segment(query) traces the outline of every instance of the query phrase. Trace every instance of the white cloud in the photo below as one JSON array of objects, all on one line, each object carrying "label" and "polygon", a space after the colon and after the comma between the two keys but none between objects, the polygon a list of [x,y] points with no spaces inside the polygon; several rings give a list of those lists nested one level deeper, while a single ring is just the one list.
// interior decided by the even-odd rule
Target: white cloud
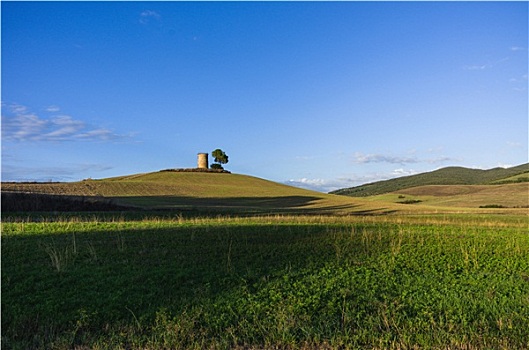
[{"label": "white cloud", "polygon": [[513,46],[509,49],[512,51],[523,51],[527,50],[527,48],[518,46]]},{"label": "white cloud", "polygon": [[52,130],[39,136],[42,139],[48,139],[59,140],[64,138],[75,137],[76,133],[85,128],[85,124],[81,121],[75,120],[71,116],[61,115],[63,116],[58,116],[51,119],[48,124],[48,129]]},{"label": "white cloud", "polygon": [[140,16],[145,17],[151,17],[160,18],[160,16],[156,11],[148,10],[144,10],[140,15]]},{"label": "white cloud", "polygon": [[392,177],[400,177],[414,175],[420,173],[412,169],[406,170],[408,169],[398,168],[400,169],[396,169],[391,173]]},{"label": "white cloud", "polygon": [[28,108],[21,105],[13,104],[8,106],[8,111],[7,115],[2,114],[2,138],[7,141],[15,141],[19,142],[30,141],[38,141],[42,142],[51,141],[73,141],[77,140],[92,141],[105,141],[123,138],[126,136],[116,134],[110,130],[103,128],[92,128],[83,122],[68,115],[60,115],[49,118],[43,118],[34,113],[29,112]]},{"label": "white cloud", "polygon": [[54,112],[59,112],[60,110],[61,109],[57,106],[53,105],[50,106],[45,109],[47,112],[56,113]]},{"label": "white cloud", "polygon": [[149,10],[144,10],[140,15],[140,17],[139,22],[142,24],[148,24],[152,18],[157,21],[158,21],[161,19],[161,15],[155,11]]}]

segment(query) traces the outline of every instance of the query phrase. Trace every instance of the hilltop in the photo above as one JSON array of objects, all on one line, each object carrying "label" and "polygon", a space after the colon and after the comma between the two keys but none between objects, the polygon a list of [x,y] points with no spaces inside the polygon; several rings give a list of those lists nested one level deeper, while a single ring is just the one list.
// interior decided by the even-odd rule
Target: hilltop
[{"label": "hilltop", "polygon": [[384,194],[420,186],[437,185],[482,185],[508,183],[525,182],[529,179],[529,163],[509,168],[495,168],[487,170],[476,169],[472,169],[461,167],[448,167],[429,172],[366,184],[360,186],[342,189],[330,193],[335,194],[356,197],[364,197]]}]

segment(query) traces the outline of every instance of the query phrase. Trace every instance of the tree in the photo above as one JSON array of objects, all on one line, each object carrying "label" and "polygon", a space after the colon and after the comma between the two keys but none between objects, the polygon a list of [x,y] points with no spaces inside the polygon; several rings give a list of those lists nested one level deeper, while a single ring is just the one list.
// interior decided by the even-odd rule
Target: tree
[{"label": "tree", "polygon": [[222,164],[224,164],[228,163],[228,157],[225,152],[220,149],[215,149],[212,153],[212,157],[213,157],[216,164],[212,164],[211,167],[213,169],[223,169]]}]

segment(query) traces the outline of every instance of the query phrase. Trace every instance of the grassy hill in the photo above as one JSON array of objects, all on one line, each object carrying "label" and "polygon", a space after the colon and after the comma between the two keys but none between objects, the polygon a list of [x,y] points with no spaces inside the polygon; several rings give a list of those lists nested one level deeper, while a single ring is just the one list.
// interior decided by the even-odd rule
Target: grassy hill
[{"label": "grassy hill", "polygon": [[[67,183],[2,183],[3,196],[12,193],[29,193],[38,197],[40,202],[44,202],[52,196],[70,197],[74,203],[87,202],[82,198],[98,199],[103,202],[111,200],[113,205],[146,209],[200,210],[205,211],[248,213],[331,213],[335,214],[358,213],[381,213],[399,209],[386,205],[348,197],[326,194],[285,185],[250,176],[235,174],[160,171],[98,180],[89,180]],[[2,211],[7,210],[7,201],[3,200]],[[35,203],[35,196],[31,201]]]},{"label": "grassy hill", "polygon": [[470,169],[462,167],[449,167],[430,172],[372,183],[350,188],[341,189],[330,193],[335,194],[357,197],[364,197],[400,191],[404,189],[421,186],[434,185],[481,185],[502,182],[520,182],[527,178],[529,171],[529,163],[509,168],[496,168],[487,170],[475,169]]},{"label": "grassy hill", "polygon": [[468,189],[475,185],[428,185],[420,187],[404,186],[408,183],[416,184],[422,178],[439,182],[456,179],[455,173],[460,174],[459,181],[476,182],[477,178],[470,179],[468,173],[481,174],[480,181],[488,181],[502,176],[512,182],[518,177],[508,176],[524,168],[517,167],[509,169],[495,169],[488,171],[459,168],[446,168],[430,173],[373,184],[380,191],[389,191],[395,189],[395,181],[407,180],[404,184],[396,182],[402,189],[364,198],[322,193],[289,186],[246,175],[222,173],[184,172],[164,171],[130,175],[104,179],[64,183],[2,183],[2,212],[17,211],[111,211],[132,209],[147,210],[174,210],[182,212],[189,212],[233,214],[330,214],[334,215],[398,213],[426,213],[434,211],[453,211],[455,207],[477,208],[481,206],[504,207],[527,207],[527,182],[484,186]]},{"label": "grassy hill", "polygon": [[526,172],[516,175],[510,177],[497,180],[496,180],[490,183],[492,184],[505,184],[512,183],[529,182],[529,171],[526,171]]},{"label": "grassy hill", "polygon": [[372,196],[366,198],[372,201],[415,204],[420,203],[420,204],[434,207],[485,208],[529,208],[529,183],[525,182],[523,183],[512,183],[497,185],[430,185],[414,187],[380,195]]}]

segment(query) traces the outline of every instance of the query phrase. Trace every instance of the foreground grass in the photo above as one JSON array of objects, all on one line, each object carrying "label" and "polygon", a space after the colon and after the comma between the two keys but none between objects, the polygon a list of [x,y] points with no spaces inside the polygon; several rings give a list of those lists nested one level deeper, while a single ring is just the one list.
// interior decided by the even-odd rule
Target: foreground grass
[{"label": "foreground grass", "polygon": [[37,223],[21,219],[2,223],[2,349],[46,348],[64,349],[89,347],[95,349],[222,348],[397,348],[529,349],[529,239],[526,216],[433,216],[329,217],[274,216],[255,218],[209,218],[72,217],[57,222],[44,218]]}]

